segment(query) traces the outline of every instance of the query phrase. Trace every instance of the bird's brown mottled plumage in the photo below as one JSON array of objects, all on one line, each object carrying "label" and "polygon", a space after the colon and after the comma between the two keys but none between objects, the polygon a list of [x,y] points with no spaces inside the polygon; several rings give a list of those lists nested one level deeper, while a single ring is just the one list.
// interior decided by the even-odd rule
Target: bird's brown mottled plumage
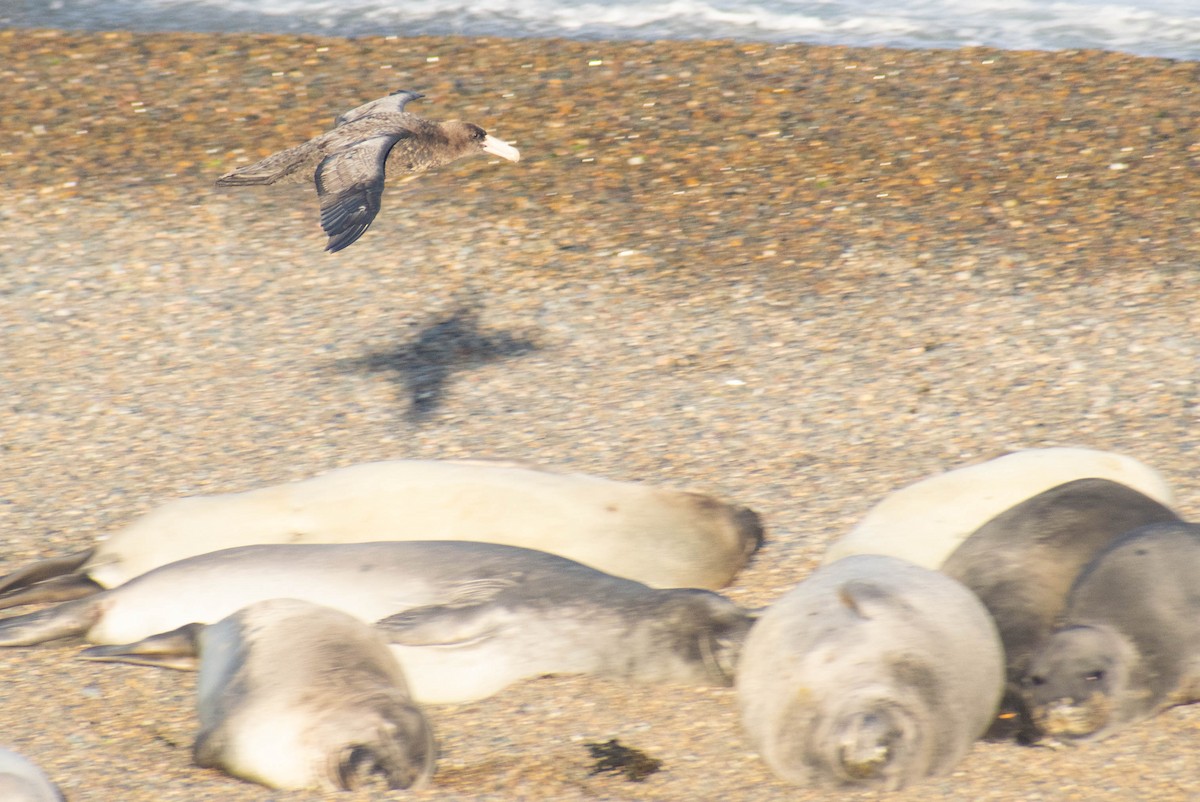
[{"label": "bird's brown mottled plumage", "polygon": [[278,152],[256,163],[228,173],[217,180],[219,186],[261,185],[314,179],[321,211],[321,225],[330,238],[325,250],[336,252],[353,243],[365,232],[379,211],[386,174],[415,174],[436,168],[475,152],[487,152],[515,162],[520,158],[517,149],[491,136],[477,125],[461,121],[435,122],[404,111],[405,104],[424,95],[403,90],[372,101],[338,116],[334,128],[300,145]]}]

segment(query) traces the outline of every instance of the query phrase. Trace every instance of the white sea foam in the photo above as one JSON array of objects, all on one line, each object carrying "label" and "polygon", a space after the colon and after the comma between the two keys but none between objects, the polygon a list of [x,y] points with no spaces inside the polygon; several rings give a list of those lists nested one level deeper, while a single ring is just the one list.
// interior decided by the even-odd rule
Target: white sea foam
[{"label": "white sea foam", "polygon": [[782,42],[919,47],[952,47],[981,44],[1010,49],[1061,49],[1096,48],[1200,61],[1200,2],[1194,0],[930,0],[786,0],[593,0],[581,4],[567,0],[190,0],[51,0],[0,6],[0,26],[154,30],[301,32],[348,36],[446,34],[534,37],[559,36],[580,39],[659,39],[712,38]]}]

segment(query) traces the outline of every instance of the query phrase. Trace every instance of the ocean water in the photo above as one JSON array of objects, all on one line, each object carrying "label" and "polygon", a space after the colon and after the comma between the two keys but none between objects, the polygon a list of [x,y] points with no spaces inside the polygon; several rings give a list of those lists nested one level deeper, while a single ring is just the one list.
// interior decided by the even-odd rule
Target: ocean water
[{"label": "ocean water", "polygon": [[292,33],[309,33],[340,36],[383,35],[454,35],[591,39],[705,39],[936,48],[984,45],[1008,49],[1051,50],[1093,48],[1188,60],[1200,60],[1200,0],[906,0],[900,4],[889,0],[535,0],[157,0],[0,0],[0,26],[109,30],[117,29]]}]

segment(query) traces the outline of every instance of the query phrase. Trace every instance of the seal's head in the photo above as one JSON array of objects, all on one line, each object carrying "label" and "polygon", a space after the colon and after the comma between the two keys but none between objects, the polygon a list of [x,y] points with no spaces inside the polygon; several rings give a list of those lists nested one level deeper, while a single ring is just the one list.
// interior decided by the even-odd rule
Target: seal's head
[{"label": "seal's head", "polygon": [[910,767],[920,750],[921,736],[919,718],[903,706],[881,699],[868,706],[854,710],[831,721],[831,738],[826,743],[829,775],[845,785],[876,786],[892,790],[901,788],[912,780]]},{"label": "seal's head", "polygon": [[671,680],[732,686],[738,655],[755,619],[754,614],[717,593],[699,589],[673,589],[662,591],[655,615],[647,618],[651,643],[656,641],[665,647],[644,651],[657,653],[654,659],[645,661],[640,673],[652,672]]},{"label": "seal's head", "polygon": [[811,764],[824,766],[819,774],[836,785],[898,790],[937,770],[939,761],[948,751],[939,740],[939,721],[949,717],[950,711],[945,710],[937,670],[912,655],[901,653],[890,655],[880,665],[885,674],[873,680],[848,684],[839,698],[822,701],[813,706],[812,740],[806,746]]},{"label": "seal's head", "polygon": [[402,694],[385,692],[355,716],[353,710],[343,709],[322,724],[314,734],[318,740],[328,740],[320,745],[332,760],[322,785],[348,791],[378,783],[391,790],[424,788],[434,772],[436,752],[431,728],[424,714]]},{"label": "seal's head", "polygon": [[1116,699],[1125,685],[1128,672],[1126,661],[1127,645],[1119,634],[1107,627],[1089,626],[1072,626],[1054,633],[1032,660],[1021,682],[1025,700],[1035,725],[1046,734],[1063,740],[1100,738],[1113,716]]}]

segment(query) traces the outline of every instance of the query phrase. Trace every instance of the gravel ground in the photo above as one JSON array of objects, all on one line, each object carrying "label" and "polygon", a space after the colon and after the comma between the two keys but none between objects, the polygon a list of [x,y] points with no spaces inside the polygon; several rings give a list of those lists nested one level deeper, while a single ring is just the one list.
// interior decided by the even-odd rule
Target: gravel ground
[{"label": "gravel ground", "polygon": [[[118,34],[0,31],[3,199],[0,203],[0,514],[7,570],[34,558],[81,548],[167,498],[251,488],[381,458],[507,457],[601,475],[703,489],[757,508],[769,523],[769,543],[729,592],[743,604],[767,604],[811,571],[824,548],[886,493],[929,474],[1026,446],[1077,445],[1123,451],[1160,469],[1176,489],[1181,514],[1200,519],[1200,314],[1200,64],[1092,52],[908,51],[764,45]],[[829,799],[776,783],[740,732],[731,690],[635,688],[580,677],[530,680],[482,703],[430,709],[442,749],[436,786],[413,799]],[[306,800],[316,795],[276,793],[190,765],[193,677],[179,673],[75,661],[70,645],[0,652],[0,738],[41,763],[72,800]],[[326,255],[311,192],[303,188],[216,189],[217,175],[324,130],[337,113],[400,87],[426,92],[421,114],[474,121],[523,150],[519,165],[473,158],[390,189],[373,229],[342,254]],[[889,797],[898,800],[1200,799],[1200,707],[1175,709],[1098,745],[1059,750],[979,743],[953,774]],[[640,783],[590,774],[585,742],[613,738],[663,761],[663,770]]]}]

